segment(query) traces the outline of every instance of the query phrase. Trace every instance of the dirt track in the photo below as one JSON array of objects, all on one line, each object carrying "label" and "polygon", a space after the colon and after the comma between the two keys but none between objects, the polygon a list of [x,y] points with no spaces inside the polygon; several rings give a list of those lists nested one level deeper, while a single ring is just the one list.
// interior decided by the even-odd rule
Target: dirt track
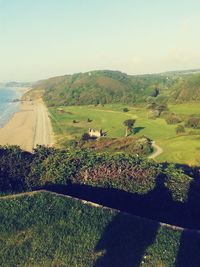
[{"label": "dirt track", "polygon": [[156,144],[154,140],[152,144],[152,145],[154,149],[154,151],[149,157],[149,159],[154,159],[160,155],[162,152],[163,154],[163,149]]}]

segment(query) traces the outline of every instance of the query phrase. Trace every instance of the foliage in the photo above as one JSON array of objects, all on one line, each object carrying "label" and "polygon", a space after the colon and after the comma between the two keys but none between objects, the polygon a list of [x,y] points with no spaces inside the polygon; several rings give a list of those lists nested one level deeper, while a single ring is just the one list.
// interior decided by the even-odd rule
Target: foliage
[{"label": "foliage", "polygon": [[186,121],[185,125],[186,127],[190,127],[196,129],[200,129],[200,116],[198,115],[194,115],[190,116],[190,118]]},{"label": "foliage", "polygon": [[183,170],[175,168],[174,164],[170,164],[164,171],[165,175],[165,185],[170,189],[173,199],[178,200],[182,202],[186,202],[188,199],[188,193],[191,185],[190,185],[193,180],[193,179],[188,177],[188,176],[183,173]]},{"label": "foliage", "polygon": [[157,97],[148,97],[147,100],[147,109],[151,110],[152,112],[152,114],[150,114],[150,118],[154,118],[159,117],[162,113],[167,111],[168,110],[167,101],[168,100],[166,96],[162,95],[158,95]]},{"label": "foliage", "polygon": [[92,104],[96,106],[99,105],[103,105],[107,103],[119,103],[128,104],[144,102],[147,97],[153,95],[158,94],[157,89],[158,87],[163,89],[172,82],[166,79],[166,76],[162,76],[158,74],[154,75],[139,75],[133,76],[117,71],[104,70],[106,71],[93,71],[85,73],[81,73],[53,78],[39,82],[34,86],[35,90],[45,90],[44,95],[44,99],[49,106],[85,105]]},{"label": "foliage", "polygon": [[90,141],[83,144],[82,142],[80,146],[80,144],[75,147],[80,147],[83,149],[88,149],[92,150],[96,152],[115,154],[121,152],[132,155],[135,154],[142,156],[145,156],[150,154],[153,150],[151,140],[145,137],[139,138],[131,136],[127,137],[129,138],[106,138],[108,137],[101,138],[97,140],[90,140]]},{"label": "foliage", "polygon": [[157,97],[159,94],[159,90],[160,89],[156,88],[152,91],[151,96],[153,97]]},{"label": "foliage", "polygon": [[[134,125],[136,121],[136,119],[127,119],[129,120],[125,120],[123,123],[124,125],[130,133],[132,132]],[[126,131],[126,135],[127,137],[127,133]]]},{"label": "foliage", "polygon": [[0,147],[0,191],[3,192],[11,191],[12,192],[19,192],[25,190],[26,188],[25,180],[30,171],[31,158],[32,158],[30,154],[21,150],[19,147],[15,146],[6,146],[4,147]]},{"label": "foliage", "polygon": [[134,193],[143,194],[152,190],[156,185],[158,177],[162,176],[167,178],[170,174],[173,186],[178,181],[182,180],[183,186],[181,189],[175,186],[175,190],[169,187],[177,200],[185,199],[185,193],[191,180],[190,176],[182,175],[174,166],[169,169],[165,168],[163,169],[162,165],[135,155],[115,154],[117,155],[103,154],[97,154],[88,150],[62,150],[51,148],[47,148],[40,146],[35,149],[33,154],[29,153],[25,153],[15,147],[6,148],[2,148],[1,153],[0,162],[1,192],[28,190],[50,184],[67,184],[72,183],[85,184],[95,186],[114,188]]},{"label": "foliage", "polygon": [[176,124],[182,122],[182,120],[180,116],[173,114],[169,114],[166,118],[167,125],[168,124]]},{"label": "foliage", "polygon": [[178,125],[176,128],[176,132],[177,136],[179,134],[185,133],[185,129],[183,125]]},{"label": "foliage", "polygon": [[129,109],[125,107],[124,109],[123,107],[123,112],[128,112],[129,110]]},{"label": "foliage", "polygon": [[182,76],[180,80],[179,78],[176,83],[172,86],[171,91],[171,99],[173,99],[176,103],[189,102],[199,102],[200,100],[200,75],[198,72],[197,74],[193,74],[187,75]]}]

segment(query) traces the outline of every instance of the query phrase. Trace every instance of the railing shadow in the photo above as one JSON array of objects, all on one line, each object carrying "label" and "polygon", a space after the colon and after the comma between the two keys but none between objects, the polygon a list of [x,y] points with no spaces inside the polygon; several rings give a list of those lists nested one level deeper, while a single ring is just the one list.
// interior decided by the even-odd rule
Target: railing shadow
[{"label": "railing shadow", "polygon": [[110,188],[104,188],[78,184],[61,185],[57,184],[43,186],[42,189],[74,197],[99,204],[105,206],[125,212],[138,216],[148,218],[153,220],[170,224],[186,228],[196,229],[200,229],[200,219],[199,212],[194,210],[192,206],[194,203],[189,202],[185,203],[178,202],[173,200],[169,191],[166,187],[160,185],[155,187],[154,189],[146,194],[142,195],[134,193],[129,193],[121,190]]}]

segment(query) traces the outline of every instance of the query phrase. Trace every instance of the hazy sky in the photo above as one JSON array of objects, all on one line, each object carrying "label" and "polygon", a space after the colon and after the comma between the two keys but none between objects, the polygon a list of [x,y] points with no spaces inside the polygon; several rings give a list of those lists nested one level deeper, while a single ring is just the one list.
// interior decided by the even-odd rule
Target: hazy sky
[{"label": "hazy sky", "polygon": [[52,76],[70,73],[87,71],[95,69],[111,69],[120,70],[132,74],[159,72],[169,70],[196,68],[200,68],[200,0],[0,0],[0,81],[17,80],[32,81]]}]

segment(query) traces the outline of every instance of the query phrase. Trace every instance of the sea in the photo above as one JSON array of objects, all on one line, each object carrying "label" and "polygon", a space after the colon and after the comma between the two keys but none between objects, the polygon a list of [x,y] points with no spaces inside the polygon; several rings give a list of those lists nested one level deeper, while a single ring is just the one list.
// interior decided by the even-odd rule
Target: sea
[{"label": "sea", "polygon": [[23,93],[21,89],[22,88],[10,87],[0,87],[0,128],[2,128],[11,118],[19,109],[19,106],[20,102],[13,102],[13,100],[20,99]]}]

